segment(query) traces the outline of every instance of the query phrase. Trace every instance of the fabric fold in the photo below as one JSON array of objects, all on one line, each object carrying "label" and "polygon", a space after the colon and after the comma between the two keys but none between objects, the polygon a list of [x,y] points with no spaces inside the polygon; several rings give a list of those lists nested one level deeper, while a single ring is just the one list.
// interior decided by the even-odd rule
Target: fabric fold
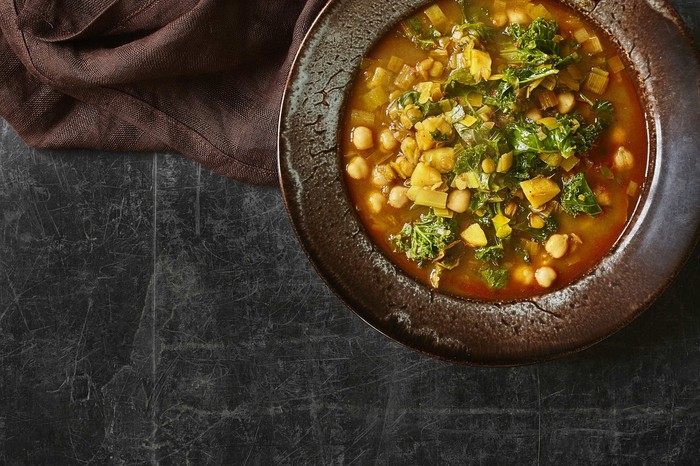
[{"label": "fabric fold", "polygon": [[276,129],[283,87],[293,59],[304,35],[326,0],[259,0],[248,2],[224,0],[192,0],[180,2],[121,0],[0,0],[0,113],[29,145],[40,148],[80,148],[122,151],[153,151],[172,150],[183,154],[224,176],[256,184],[277,184]]}]

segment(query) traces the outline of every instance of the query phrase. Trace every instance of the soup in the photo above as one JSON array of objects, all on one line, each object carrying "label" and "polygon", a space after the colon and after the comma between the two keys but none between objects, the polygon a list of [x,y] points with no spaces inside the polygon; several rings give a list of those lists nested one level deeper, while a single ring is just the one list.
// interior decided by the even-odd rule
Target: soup
[{"label": "soup", "polygon": [[607,37],[576,13],[554,2],[532,2],[520,0],[477,0],[470,2],[439,1],[420,10],[380,41],[364,60],[348,99],[341,137],[346,184],[361,221],[376,244],[404,270],[422,282],[445,292],[472,298],[503,301],[525,298],[563,287],[591,269],[614,246],[638,200],[646,172],[648,145],[646,122],[631,74]]}]

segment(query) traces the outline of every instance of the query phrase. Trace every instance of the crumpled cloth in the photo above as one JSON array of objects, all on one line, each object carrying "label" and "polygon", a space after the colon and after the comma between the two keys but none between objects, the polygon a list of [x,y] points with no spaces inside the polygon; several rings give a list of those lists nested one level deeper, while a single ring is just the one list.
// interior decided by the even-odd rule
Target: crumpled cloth
[{"label": "crumpled cloth", "polygon": [[0,0],[0,113],[29,145],[39,148],[82,148],[121,151],[177,151],[226,177],[257,184],[277,184],[276,142],[279,108],[288,71],[304,35],[327,0]]}]

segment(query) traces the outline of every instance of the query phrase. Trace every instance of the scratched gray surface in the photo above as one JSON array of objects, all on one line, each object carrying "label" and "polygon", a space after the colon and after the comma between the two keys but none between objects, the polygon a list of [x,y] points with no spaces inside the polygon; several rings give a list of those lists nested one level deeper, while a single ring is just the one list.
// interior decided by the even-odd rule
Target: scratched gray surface
[{"label": "scratched gray surface", "polygon": [[[0,465],[104,464],[664,464],[698,464],[700,452],[700,248],[696,248],[681,274],[648,312],[616,336],[574,357],[537,366],[509,369],[478,369],[453,366],[417,355],[387,340],[363,324],[332,295],[310,266],[295,240],[277,189],[247,186],[218,177],[180,156],[165,154],[99,154],[75,151],[36,151],[26,147],[11,129],[2,122],[0,142]],[[698,38],[700,34],[700,4],[695,0],[671,0]]]}]

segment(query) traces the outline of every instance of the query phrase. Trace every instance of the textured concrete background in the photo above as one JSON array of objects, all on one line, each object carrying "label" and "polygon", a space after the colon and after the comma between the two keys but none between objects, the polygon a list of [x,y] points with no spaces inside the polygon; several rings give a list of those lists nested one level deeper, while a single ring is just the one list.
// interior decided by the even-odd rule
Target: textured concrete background
[{"label": "textured concrete background", "polygon": [[[622,332],[589,350],[560,361],[515,369],[478,369],[448,365],[406,350],[370,329],[336,299],[309,265],[293,234],[278,190],[244,185],[213,175],[181,156],[165,154],[99,154],[77,151],[37,151],[26,147],[6,123],[0,124],[0,465],[105,464],[559,464],[697,464],[700,453],[700,250],[696,249],[680,275],[649,311]],[[696,0],[671,0],[696,37],[700,39],[700,3]]]}]

